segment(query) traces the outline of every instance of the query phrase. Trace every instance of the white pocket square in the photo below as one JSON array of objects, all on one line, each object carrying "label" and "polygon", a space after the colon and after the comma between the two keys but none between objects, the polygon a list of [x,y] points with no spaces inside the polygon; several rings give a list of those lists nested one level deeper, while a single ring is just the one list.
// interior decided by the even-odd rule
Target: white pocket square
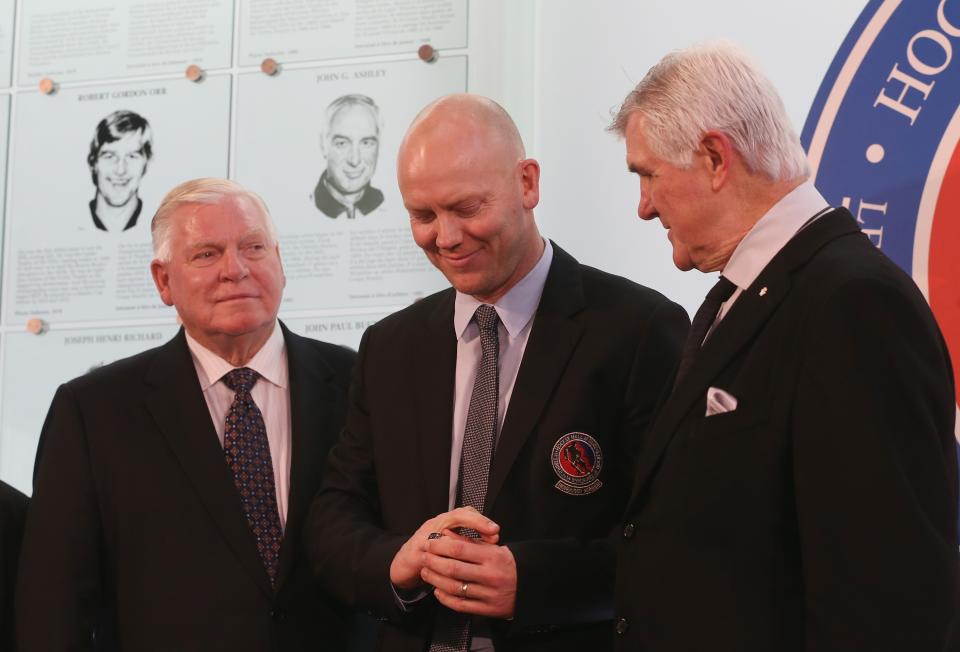
[{"label": "white pocket square", "polygon": [[706,417],[735,411],[737,407],[737,400],[734,396],[722,389],[714,387],[709,387],[707,391],[706,404]]}]

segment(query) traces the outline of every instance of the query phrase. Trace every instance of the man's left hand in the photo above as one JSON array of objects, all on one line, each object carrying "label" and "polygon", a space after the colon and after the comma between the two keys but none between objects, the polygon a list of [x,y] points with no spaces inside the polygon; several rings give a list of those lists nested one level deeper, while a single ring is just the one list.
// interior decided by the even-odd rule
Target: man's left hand
[{"label": "man's left hand", "polygon": [[443,537],[429,541],[421,576],[424,581],[435,587],[434,594],[439,602],[453,611],[487,617],[507,619],[513,618],[516,598],[517,572],[514,556],[509,548],[463,537],[446,529]]}]

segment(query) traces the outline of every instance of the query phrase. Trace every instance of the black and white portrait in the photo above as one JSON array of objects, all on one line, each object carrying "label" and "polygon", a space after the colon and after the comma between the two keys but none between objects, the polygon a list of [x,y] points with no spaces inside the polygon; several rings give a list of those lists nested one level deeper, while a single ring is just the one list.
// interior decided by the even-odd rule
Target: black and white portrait
[{"label": "black and white portrait", "polygon": [[96,190],[95,196],[89,203],[91,217],[96,229],[108,232],[127,231],[136,225],[142,209],[142,201],[139,196],[139,187],[153,153],[152,132],[147,120],[133,111],[118,110],[103,118],[96,127],[87,158],[92,180]]},{"label": "black and white portrait", "polygon": [[321,140],[323,152],[326,159],[326,167],[315,187],[313,197],[316,208],[332,219],[342,216],[350,219],[369,214],[383,203],[384,197],[381,191],[371,185],[371,180],[376,169],[380,145],[381,118],[379,108],[369,96],[358,94],[351,94],[338,97],[327,107]]}]

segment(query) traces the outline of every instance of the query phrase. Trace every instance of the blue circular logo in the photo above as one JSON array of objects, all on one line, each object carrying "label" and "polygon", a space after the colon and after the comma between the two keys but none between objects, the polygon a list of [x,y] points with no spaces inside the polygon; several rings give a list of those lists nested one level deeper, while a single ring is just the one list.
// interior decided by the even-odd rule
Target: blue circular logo
[{"label": "blue circular logo", "polygon": [[875,245],[912,276],[933,309],[952,355],[955,377],[960,378],[960,266],[953,259],[960,254],[960,31],[960,2],[949,0],[871,0],[841,46],[819,90],[801,136],[810,160],[816,186],[830,203],[846,205]]}]

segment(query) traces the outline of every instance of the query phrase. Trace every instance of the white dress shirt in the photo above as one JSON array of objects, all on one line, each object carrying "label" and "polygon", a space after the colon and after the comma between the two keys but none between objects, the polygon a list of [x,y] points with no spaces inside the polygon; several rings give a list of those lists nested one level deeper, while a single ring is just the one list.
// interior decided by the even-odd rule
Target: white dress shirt
[{"label": "white dress shirt", "polygon": [[724,318],[742,292],[749,288],[767,265],[797,232],[814,219],[819,218],[830,206],[810,181],[806,181],[782,198],[759,220],[739,243],[720,274],[738,286],[732,296],[721,307],[711,330]]},{"label": "white dress shirt", "polygon": [[[499,317],[498,332],[499,354],[498,403],[497,428],[498,437],[505,417],[520,366],[552,260],[553,252],[551,243],[544,239],[545,247],[540,259],[530,272],[493,305]],[[460,463],[468,410],[476,374],[482,355],[479,328],[472,318],[481,302],[469,295],[457,292],[455,302],[454,327],[457,338],[457,349],[449,491],[449,508],[453,509],[457,497]],[[474,617],[470,652],[495,652],[486,619]]]},{"label": "white dress shirt", "polygon": [[[268,340],[245,366],[261,375],[251,391],[252,398],[262,413],[267,434],[272,462],[278,507],[281,525],[285,527],[287,513],[292,442],[291,437],[292,427],[291,423],[287,348],[278,322]],[[224,441],[225,420],[235,394],[221,379],[227,373],[237,368],[202,345],[186,333],[187,342],[207,405],[221,445]]]},{"label": "white dress shirt", "polygon": [[[550,242],[545,240],[545,247],[540,259],[530,272],[494,304],[499,320],[498,328],[499,350],[499,372],[497,434],[501,429],[522,359],[552,260],[553,251]],[[449,506],[452,510],[456,502],[461,454],[468,410],[476,374],[482,355],[479,327],[472,319],[481,302],[471,296],[457,292],[453,324],[457,338],[457,348],[449,493]]]}]

